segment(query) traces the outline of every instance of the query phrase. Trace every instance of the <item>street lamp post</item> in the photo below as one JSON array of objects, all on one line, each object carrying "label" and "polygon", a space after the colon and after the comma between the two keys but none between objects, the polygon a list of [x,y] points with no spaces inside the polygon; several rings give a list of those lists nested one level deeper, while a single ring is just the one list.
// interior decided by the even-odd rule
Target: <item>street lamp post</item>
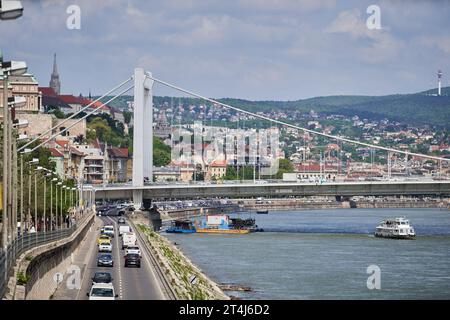
[{"label": "street lamp post", "polygon": [[[53,178],[50,183],[51,188],[50,193],[51,194],[50,201],[50,231],[53,231],[53,182],[57,181],[58,180],[57,178]],[[55,221],[55,226],[56,228],[57,224]]]},{"label": "street lamp post", "polygon": [[62,226],[61,219],[58,219],[58,186],[61,186],[62,184],[62,182],[58,182],[55,186],[56,196],[55,202],[56,218],[56,222],[58,227],[58,221],[59,223],[59,228],[60,230]]},{"label": "street lamp post", "polygon": [[47,177],[51,175],[52,174],[48,173],[44,175],[44,191],[43,208],[43,218],[44,224],[43,228],[44,236],[45,238],[46,228],[47,230],[46,225],[47,222],[46,217],[46,191]]},{"label": "street lamp post", "polygon": [[20,182],[20,234],[22,237],[23,240],[23,231],[24,227],[23,220],[24,207],[23,196],[24,191],[23,188],[23,155],[21,155],[20,160],[20,177],[21,175]]},{"label": "street lamp post", "polygon": [[63,189],[66,187],[62,185],[62,181],[61,183],[60,196],[60,214],[61,228],[61,230],[64,224],[63,206]]},{"label": "street lamp post", "polygon": [[8,127],[9,123],[8,114],[8,102],[7,104],[8,96],[8,83],[6,75],[3,75],[3,181],[2,185],[3,189],[3,196],[2,207],[3,211],[2,224],[2,240],[3,250],[7,253],[8,237],[8,188],[7,190],[8,182],[8,162],[7,164],[8,156]]},{"label": "street lamp post", "polygon": [[[3,213],[3,235],[2,240],[3,248],[6,249],[8,244],[8,239],[12,236],[7,234],[9,233],[8,226],[11,226],[12,214],[11,199],[12,201],[12,190],[10,191],[12,179],[10,174],[11,170],[11,128],[9,107],[8,100],[8,76],[13,75],[22,75],[28,70],[25,62],[14,61],[4,62],[2,53],[0,51],[0,75],[3,81],[3,162]],[[21,15],[17,15],[17,7],[9,3],[1,2],[2,6],[0,6],[0,19],[14,19]]]},{"label": "street lamp post", "polygon": [[34,160],[29,161],[30,167],[29,167],[28,184],[28,215],[26,221],[27,219],[27,229],[29,229],[29,223],[28,219],[32,218],[31,217],[31,199],[32,177],[32,167],[31,167],[33,164],[37,164],[39,161],[38,159],[34,158],[32,159]]}]

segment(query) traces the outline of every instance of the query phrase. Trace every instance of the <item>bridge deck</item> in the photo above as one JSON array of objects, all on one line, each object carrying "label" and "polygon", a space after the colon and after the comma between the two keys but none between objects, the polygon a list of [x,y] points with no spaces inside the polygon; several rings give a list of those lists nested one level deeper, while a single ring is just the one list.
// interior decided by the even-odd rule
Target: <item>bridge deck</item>
[{"label": "bridge deck", "polygon": [[94,187],[96,199],[128,199],[133,197],[133,192],[142,190],[144,198],[157,200],[166,199],[187,199],[217,197],[258,197],[263,196],[267,197],[288,196],[377,196],[400,195],[425,195],[446,196],[450,196],[450,181],[429,181],[423,182],[419,181],[385,182],[376,181],[378,182],[343,182],[316,184],[312,183],[273,183],[255,184],[251,183],[219,184],[184,184],[160,185],[156,184],[139,187],[135,187],[127,185],[121,186]]}]

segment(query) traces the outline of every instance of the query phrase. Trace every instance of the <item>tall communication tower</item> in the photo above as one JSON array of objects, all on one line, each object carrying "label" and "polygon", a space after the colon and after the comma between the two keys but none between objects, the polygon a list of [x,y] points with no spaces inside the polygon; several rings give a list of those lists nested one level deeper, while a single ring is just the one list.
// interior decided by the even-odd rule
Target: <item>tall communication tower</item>
[{"label": "tall communication tower", "polygon": [[438,96],[441,96],[441,85],[442,71],[440,70],[439,69],[437,74],[438,78]]}]

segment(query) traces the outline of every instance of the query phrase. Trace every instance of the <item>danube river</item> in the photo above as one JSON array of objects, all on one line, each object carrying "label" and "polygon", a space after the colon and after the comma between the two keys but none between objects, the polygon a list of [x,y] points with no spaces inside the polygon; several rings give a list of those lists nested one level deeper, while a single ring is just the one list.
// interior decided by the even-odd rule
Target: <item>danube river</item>
[{"label": "danube river", "polygon": [[[266,215],[251,214],[258,226],[264,228],[265,232],[246,235],[186,234],[165,234],[172,242],[177,242],[185,254],[211,278],[218,283],[242,285],[251,287],[253,291],[244,293],[230,292],[229,294],[247,299],[450,299],[450,211],[437,209],[338,209],[334,210],[292,211],[273,211]],[[406,217],[410,220],[418,235],[416,240],[395,240],[374,238],[372,234],[379,221],[389,217]],[[381,271],[381,289],[367,289],[367,268],[371,265],[377,265]],[[250,214],[241,214],[242,218]]]}]

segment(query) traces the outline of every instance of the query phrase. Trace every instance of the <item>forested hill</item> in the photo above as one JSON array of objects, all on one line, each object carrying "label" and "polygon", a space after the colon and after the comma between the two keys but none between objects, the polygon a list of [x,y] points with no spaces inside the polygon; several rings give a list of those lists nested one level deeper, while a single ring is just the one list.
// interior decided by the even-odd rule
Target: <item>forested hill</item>
[{"label": "forested hill", "polygon": [[[376,119],[386,118],[413,125],[418,125],[427,124],[450,128],[450,87],[444,87],[442,90],[442,96],[436,96],[437,89],[430,90],[412,94],[400,94],[381,96],[363,96],[349,95],[317,97],[292,101],[254,101],[239,99],[228,98],[218,99],[222,102],[251,111],[283,111],[287,112],[295,110],[308,112],[312,109],[319,113],[334,114],[340,114],[348,116],[358,115],[363,118]],[[201,103],[198,99],[188,98],[155,97],[156,105],[167,101],[168,105],[181,103],[186,104],[197,104]],[[118,100],[116,106],[121,108],[126,106],[126,102],[133,98],[129,96],[125,96]]]}]

